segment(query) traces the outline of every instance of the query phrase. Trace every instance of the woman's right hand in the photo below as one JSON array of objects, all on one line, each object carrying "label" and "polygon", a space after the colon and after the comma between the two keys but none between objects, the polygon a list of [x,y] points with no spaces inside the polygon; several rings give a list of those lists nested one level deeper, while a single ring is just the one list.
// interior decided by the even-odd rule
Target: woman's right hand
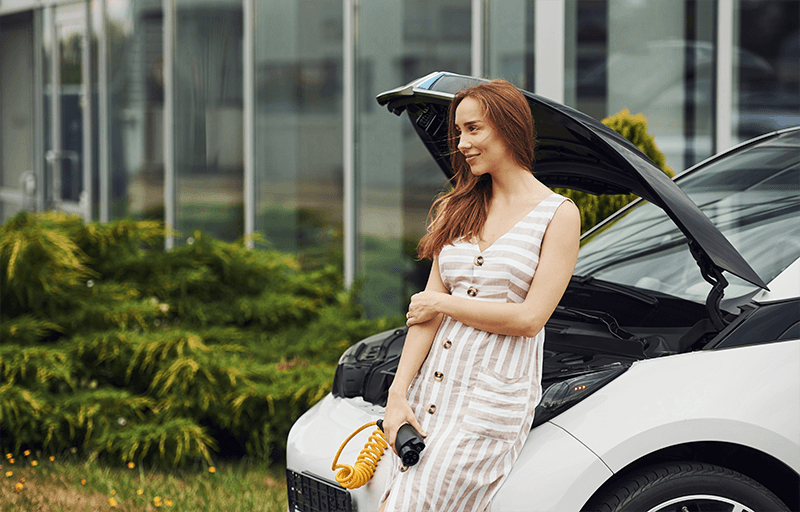
[{"label": "woman's right hand", "polygon": [[407,423],[417,430],[423,438],[428,436],[423,430],[405,396],[398,395],[394,395],[390,392],[384,416],[383,427],[388,443],[392,448],[396,455],[399,455],[396,449],[395,444],[397,433],[400,427]]}]

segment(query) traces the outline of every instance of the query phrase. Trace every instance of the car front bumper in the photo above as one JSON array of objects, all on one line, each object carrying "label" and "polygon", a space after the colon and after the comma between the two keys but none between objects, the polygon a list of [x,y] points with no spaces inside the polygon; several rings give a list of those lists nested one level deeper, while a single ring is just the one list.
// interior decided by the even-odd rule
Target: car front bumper
[{"label": "car front bumper", "polygon": [[[493,510],[505,512],[521,512],[579,510],[596,489],[612,475],[611,471],[585,446],[563,429],[550,423],[545,423],[532,430],[512,471],[492,502]],[[328,395],[300,418],[290,431],[287,449],[287,470],[314,480],[314,485],[319,485],[319,480],[335,483],[335,473],[330,467],[341,443],[359,427],[383,416],[383,408],[374,406],[360,399],[342,399]],[[374,476],[364,487],[349,491],[353,511],[376,511],[390,468],[389,464],[379,462]],[[373,428],[368,428],[352,440],[342,452],[338,462],[353,465]],[[384,458],[395,457],[387,448]]]}]

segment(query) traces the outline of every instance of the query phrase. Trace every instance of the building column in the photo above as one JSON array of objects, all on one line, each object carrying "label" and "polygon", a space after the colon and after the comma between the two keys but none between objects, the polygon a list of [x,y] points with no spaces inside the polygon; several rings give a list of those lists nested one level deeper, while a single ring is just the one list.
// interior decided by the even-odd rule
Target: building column
[{"label": "building column", "polygon": [[540,95],[560,103],[564,103],[565,57],[565,0],[536,0],[534,17],[535,29],[535,37],[534,92]]}]

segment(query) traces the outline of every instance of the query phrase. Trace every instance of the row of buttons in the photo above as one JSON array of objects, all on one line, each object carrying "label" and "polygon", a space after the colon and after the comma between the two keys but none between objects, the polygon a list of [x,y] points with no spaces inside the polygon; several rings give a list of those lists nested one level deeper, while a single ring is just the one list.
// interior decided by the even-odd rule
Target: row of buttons
[{"label": "row of buttons", "polygon": [[[440,371],[435,371],[434,374],[434,380],[438,382],[442,381],[445,375]],[[443,348],[448,349],[452,347],[452,341],[446,338],[443,344]],[[436,410],[436,404],[430,404],[427,411],[430,414],[434,414]]]},{"label": "row of buttons", "polygon": [[[483,256],[479,255],[474,258],[474,264],[477,266],[482,266],[484,262],[484,260]],[[471,297],[476,297],[478,292],[476,288],[475,287],[471,287],[467,290],[467,294]]]}]

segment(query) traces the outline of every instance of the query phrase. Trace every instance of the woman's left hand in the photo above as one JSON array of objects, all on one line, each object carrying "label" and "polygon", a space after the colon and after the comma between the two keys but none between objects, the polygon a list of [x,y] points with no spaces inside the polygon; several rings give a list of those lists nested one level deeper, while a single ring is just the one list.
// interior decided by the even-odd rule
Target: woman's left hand
[{"label": "woman's left hand", "polygon": [[437,315],[442,312],[440,308],[440,301],[446,294],[440,292],[430,291],[423,291],[412,295],[407,316],[407,325],[410,326],[427,322],[432,319]]}]

